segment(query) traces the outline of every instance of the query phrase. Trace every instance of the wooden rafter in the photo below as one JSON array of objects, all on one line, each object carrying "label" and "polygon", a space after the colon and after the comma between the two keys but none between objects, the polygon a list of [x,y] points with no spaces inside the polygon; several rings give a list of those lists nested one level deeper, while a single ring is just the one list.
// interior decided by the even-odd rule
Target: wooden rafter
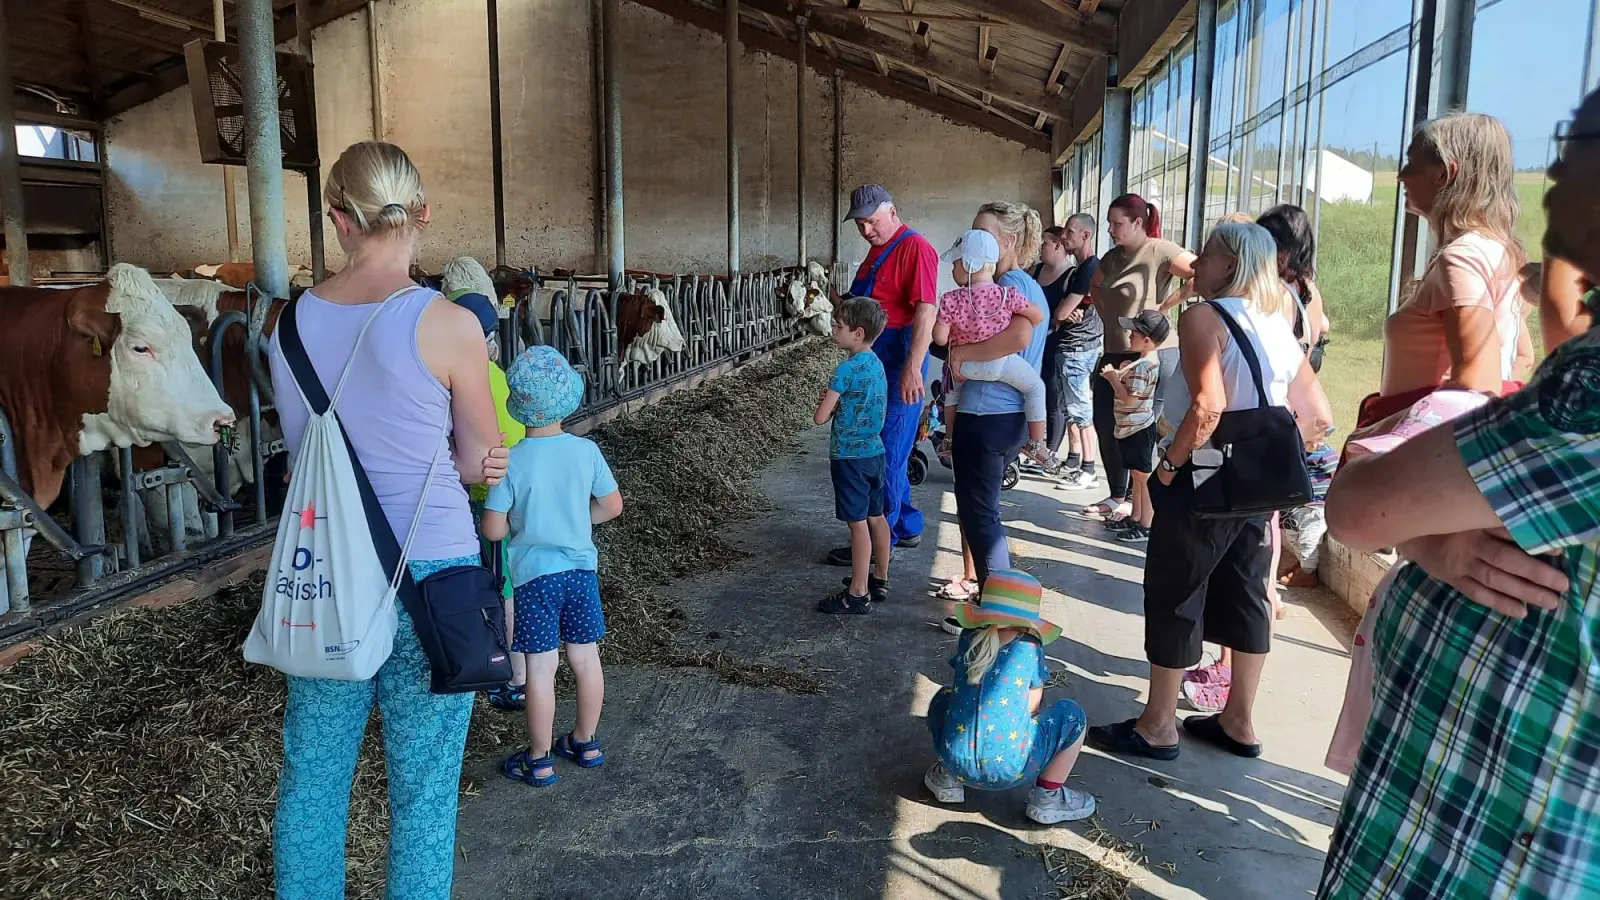
[{"label": "wooden rafter", "polygon": [[[934,95],[845,60],[812,54],[807,56],[807,66],[824,75],[838,73],[847,79],[877,93],[909,104],[1034,149],[1049,151],[1049,136],[1017,123],[1013,118],[970,108],[954,100]],[[712,33],[721,33],[725,27],[721,13],[686,0],[635,0],[640,4],[684,23]],[[793,44],[757,28],[741,24],[740,40],[748,48],[786,59],[794,58]]]},{"label": "wooden rafter", "polygon": [[991,30],[989,26],[980,26],[978,30],[978,63],[981,70],[986,74],[992,74],[994,70],[999,47],[991,45]]},{"label": "wooden rafter", "polygon": [[[1037,81],[1007,74],[986,72],[971,56],[945,54],[934,51],[920,53],[890,35],[870,30],[861,24],[833,18],[813,18],[810,27],[841,42],[852,45],[869,54],[877,54],[898,65],[976,91],[988,91],[1037,111],[1045,112],[1052,118],[1069,118],[1070,106],[1062,96],[1049,94]],[[792,15],[793,11],[784,0],[740,0],[745,6],[781,17]]]},{"label": "wooden rafter", "polygon": [[[970,13],[962,16],[925,16],[928,21],[955,21],[994,27],[1011,27],[1030,31],[1048,40],[1068,42],[1088,52],[1103,54],[1115,51],[1115,20],[1103,14],[1085,15],[1082,11],[1043,0],[958,0]],[[814,3],[807,6],[808,13],[821,18],[904,17],[900,14],[878,10],[871,11]]]},{"label": "wooden rafter", "polygon": [[890,66],[888,60],[880,53],[873,53],[872,57],[880,75],[886,77],[890,75]]},{"label": "wooden rafter", "polygon": [[1064,73],[1072,55],[1072,48],[1067,45],[1063,45],[1052,68],[1050,73],[1046,80],[1046,91],[1055,95],[1061,94],[1065,86]]},{"label": "wooden rafter", "polygon": [[1098,10],[1101,0],[1079,0],[1079,10],[1082,14],[1087,15],[1093,14]]}]

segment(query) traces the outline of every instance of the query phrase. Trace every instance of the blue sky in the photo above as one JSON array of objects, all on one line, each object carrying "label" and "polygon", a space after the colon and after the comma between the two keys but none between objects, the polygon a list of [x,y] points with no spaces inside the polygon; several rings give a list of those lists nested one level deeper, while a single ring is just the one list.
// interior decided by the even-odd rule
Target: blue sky
[{"label": "blue sky", "polygon": [[[1477,14],[1470,67],[1468,109],[1501,117],[1512,133],[1519,168],[1546,164],[1551,147],[1550,136],[1557,121],[1568,118],[1581,97],[1583,60],[1591,0],[1501,0]],[[1383,154],[1397,155],[1402,137],[1406,58],[1401,52],[1331,88],[1327,95],[1326,142],[1332,146],[1378,150]],[[1330,65],[1408,21],[1411,4],[1403,0],[1334,0],[1328,51]]]}]

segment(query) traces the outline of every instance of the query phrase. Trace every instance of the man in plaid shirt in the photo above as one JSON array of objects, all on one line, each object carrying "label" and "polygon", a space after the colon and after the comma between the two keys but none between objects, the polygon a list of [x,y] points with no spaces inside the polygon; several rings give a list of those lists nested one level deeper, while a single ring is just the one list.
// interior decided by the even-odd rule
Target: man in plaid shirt
[{"label": "man in plaid shirt", "polygon": [[[1326,900],[1600,898],[1600,332],[1589,331],[1562,343],[1525,389],[1418,437],[1389,454],[1353,461],[1336,478],[1326,506],[1331,534],[1358,550],[1398,544],[1408,563],[1383,600],[1372,643],[1376,673],[1373,712],[1343,805],[1317,896]],[[1592,281],[1600,270],[1600,249],[1592,238],[1600,179],[1600,93],[1588,97],[1560,160],[1552,169],[1546,250],[1577,264]]]}]

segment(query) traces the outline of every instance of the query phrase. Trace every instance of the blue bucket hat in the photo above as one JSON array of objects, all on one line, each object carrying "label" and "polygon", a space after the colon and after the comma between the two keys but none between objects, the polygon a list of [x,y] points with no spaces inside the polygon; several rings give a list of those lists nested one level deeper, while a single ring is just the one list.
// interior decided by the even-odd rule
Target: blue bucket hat
[{"label": "blue bucket hat", "polygon": [[506,408],[510,416],[530,428],[540,428],[560,423],[578,409],[584,396],[583,379],[570,365],[563,355],[551,347],[540,345],[531,347],[517,357],[507,374],[509,393]]}]

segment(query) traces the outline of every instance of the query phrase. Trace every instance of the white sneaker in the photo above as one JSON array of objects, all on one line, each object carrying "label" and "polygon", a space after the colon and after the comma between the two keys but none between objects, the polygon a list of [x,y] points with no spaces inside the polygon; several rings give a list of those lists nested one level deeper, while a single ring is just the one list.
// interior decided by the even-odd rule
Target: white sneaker
[{"label": "white sneaker", "polygon": [[1063,787],[1050,791],[1036,784],[1032,789],[1025,811],[1028,818],[1038,823],[1048,825],[1085,819],[1096,812],[1096,800],[1092,794]]},{"label": "white sneaker", "polygon": [[1079,469],[1066,476],[1061,480],[1060,489],[1065,490],[1089,490],[1098,486],[1099,482],[1098,474],[1089,473]]},{"label": "white sneaker", "polygon": [[960,636],[964,630],[960,622],[953,616],[945,616],[940,623],[941,629],[952,636]]},{"label": "white sneaker", "polygon": [[946,771],[941,762],[933,765],[925,774],[923,782],[936,801],[943,804],[958,804],[964,802],[964,785],[952,775]]}]

